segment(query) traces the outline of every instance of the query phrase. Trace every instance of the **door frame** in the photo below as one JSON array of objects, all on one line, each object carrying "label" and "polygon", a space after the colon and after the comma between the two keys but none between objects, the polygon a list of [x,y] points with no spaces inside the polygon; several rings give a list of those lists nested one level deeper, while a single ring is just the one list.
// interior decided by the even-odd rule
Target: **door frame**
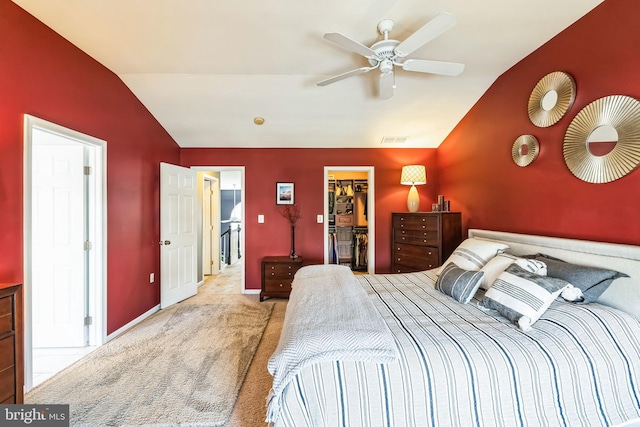
[{"label": "door frame", "polygon": [[246,217],[245,188],[245,166],[191,166],[191,168],[199,172],[211,172],[234,171],[239,171],[241,176],[241,199],[243,202],[242,208],[241,223],[242,231],[240,244],[242,257],[240,260],[242,268],[241,269],[241,289],[243,294],[248,294],[259,293],[260,289],[246,289],[245,271],[246,269],[246,254],[245,250],[246,232],[245,224],[246,222]]},{"label": "door frame", "polygon": [[92,206],[95,222],[93,233],[96,239],[92,243],[90,265],[93,269],[89,286],[90,291],[93,295],[90,305],[94,308],[92,327],[89,334],[89,345],[100,346],[106,341],[107,267],[107,194],[106,188],[107,176],[107,145],[105,141],[33,116],[24,114],[23,197],[24,292],[24,345],[25,393],[33,387],[33,341],[32,318],[33,312],[32,301],[32,208],[33,136],[32,129],[37,128],[46,132],[54,133],[90,147],[95,155],[95,161],[93,173],[95,178],[95,195]]},{"label": "door frame", "polygon": [[[203,215],[202,238],[203,255],[202,258],[202,272],[203,276],[220,274],[221,270],[220,256],[220,241],[219,237],[220,233],[220,179],[203,172],[202,175],[202,211]],[[208,242],[205,226],[205,222],[212,222],[212,228],[208,233],[212,240]],[[207,242],[210,247],[210,255],[208,259],[205,257],[206,253],[205,247]],[[208,183],[211,194],[207,195],[205,190]],[[210,207],[206,207],[208,201]],[[201,284],[205,281],[201,279]],[[207,219],[207,212],[209,217]]]},{"label": "door frame", "polygon": [[323,236],[324,246],[324,264],[329,264],[329,246],[328,242],[329,220],[328,203],[329,205],[328,190],[328,180],[330,171],[350,172],[366,172],[368,181],[367,196],[367,221],[368,231],[367,258],[369,261],[367,267],[367,271],[370,275],[375,273],[375,182],[374,178],[375,174],[375,170],[374,166],[324,166],[324,173],[323,181],[324,195],[323,201],[324,211],[324,232]]}]

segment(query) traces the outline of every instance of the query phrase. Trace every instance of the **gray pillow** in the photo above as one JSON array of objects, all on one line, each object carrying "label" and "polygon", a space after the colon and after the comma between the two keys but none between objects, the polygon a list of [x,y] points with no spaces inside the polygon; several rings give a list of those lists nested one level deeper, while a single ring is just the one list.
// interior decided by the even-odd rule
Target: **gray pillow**
[{"label": "gray pillow", "polygon": [[442,269],[434,287],[441,292],[452,297],[458,301],[464,304],[468,303],[476,293],[480,285],[484,272],[476,271],[470,271],[460,268],[453,261]]},{"label": "gray pillow", "polygon": [[583,300],[576,302],[583,303],[588,303],[596,301],[600,296],[611,284],[616,279],[622,277],[629,277],[628,275],[612,270],[580,265],[572,264],[545,254],[536,254],[530,257],[543,262],[547,265],[547,275],[565,280],[581,290],[583,294]]}]

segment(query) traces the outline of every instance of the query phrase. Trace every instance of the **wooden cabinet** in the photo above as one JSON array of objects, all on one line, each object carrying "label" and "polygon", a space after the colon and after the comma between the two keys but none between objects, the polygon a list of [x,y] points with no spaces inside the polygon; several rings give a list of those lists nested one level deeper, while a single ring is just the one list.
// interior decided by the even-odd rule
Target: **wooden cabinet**
[{"label": "wooden cabinet", "polygon": [[461,212],[418,212],[416,213],[392,213],[392,273],[398,273],[420,271],[436,268],[442,264],[462,241]]},{"label": "wooden cabinet", "polygon": [[24,377],[23,336],[23,310],[22,285],[0,283],[0,404],[23,404]]},{"label": "wooden cabinet", "polygon": [[288,298],[291,291],[291,286],[294,276],[298,269],[302,267],[302,257],[293,259],[288,256],[267,256],[262,259],[262,280],[260,296],[260,301],[264,301],[264,297],[281,297]]}]

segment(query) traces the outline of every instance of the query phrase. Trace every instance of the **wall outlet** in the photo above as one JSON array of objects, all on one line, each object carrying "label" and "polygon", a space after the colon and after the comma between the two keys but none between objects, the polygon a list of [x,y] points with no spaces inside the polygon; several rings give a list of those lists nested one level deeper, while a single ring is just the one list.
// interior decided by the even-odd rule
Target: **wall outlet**
[{"label": "wall outlet", "polygon": [[264,215],[260,214],[258,216],[258,223],[264,223]]},{"label": "wall outlet", "polygon": [[155,277],[154,273],[150,273],[149,279],[149,283],[154,283],[155,279]]},{"label": "wall outlet", "polygon": [[317,215],[317,223],[323,223],[323,215]]}]

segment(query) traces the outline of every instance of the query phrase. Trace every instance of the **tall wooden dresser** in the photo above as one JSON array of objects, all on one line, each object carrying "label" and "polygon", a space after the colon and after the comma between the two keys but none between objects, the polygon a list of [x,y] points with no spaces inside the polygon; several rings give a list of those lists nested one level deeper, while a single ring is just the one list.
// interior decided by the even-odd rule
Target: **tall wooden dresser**
[{"label": "tall wooden dresser", "polygon": [[415,213],[392,213],[392,273],[400,273],[427,270],[440,266],[462,241],[461,212],[417,212]]},{"label": "tall wooden dresser", "polygon": [[0,404],[23,404],[23,398],[24,378],[23,308],[22,285],[10,283],[0,283]]},{"label": "tall wooden dresser", "polygon": [[291,284],[295,274],[302,265],[302,257],[298,257],[293,259],[288,256],[267,256],[262,259],[262,279],[260,297],[260,301],[264,301],[264,297],[279,297],[288,298],[291,291]]}]

